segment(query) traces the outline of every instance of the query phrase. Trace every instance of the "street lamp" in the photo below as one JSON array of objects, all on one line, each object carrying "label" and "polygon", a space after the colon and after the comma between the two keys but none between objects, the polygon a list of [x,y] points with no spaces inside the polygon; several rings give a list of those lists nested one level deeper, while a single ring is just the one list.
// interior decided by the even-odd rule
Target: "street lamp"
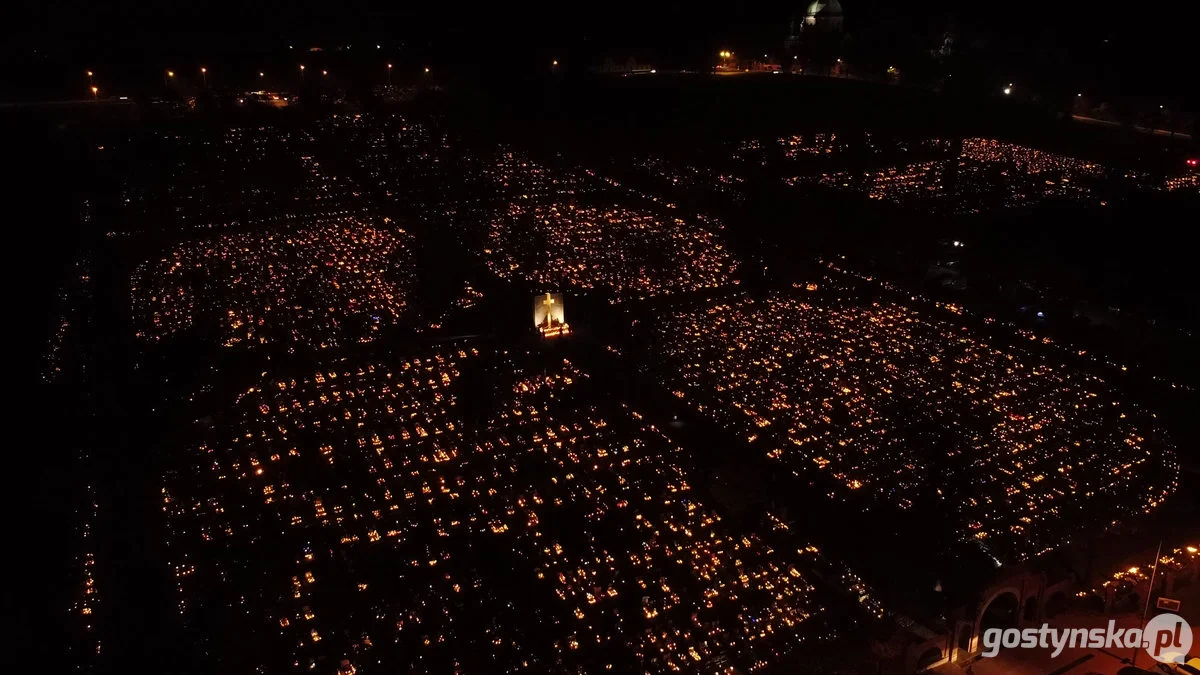
[{"label": "street lamp", "polygon": [[202,80],[205,87],[207,87],[207,77],[206,75],[207,71],[206,67],[202,67],[201,66],[200,71],[202,75]]},{"label": "street lamp", "polygon": [[94,74],[93,71],[89,70],[86,73],[89,80],[89,85],[90,85],[94,84],[93,79]]},{"label": "street lamp", "polygon": [[390,63],[386,64],[387,68],[387,83],[390,88],[391,85],[391,77],[393,66],[393,64]]},{"label": "street lamp", "polygon": [[327,76],[328,74],[327,70],[322,70],[322,76]]},{"label": "street lamp", "polygon": [[425,66],[424,71],[426,74],[430,73],[430,68]]},{"label": "street lamp", "polygon": [[91,90],[93,94],[94,98],[94,99],[98,99],[98,87],[92,85]]},{"label": "street lamp", "polygon": [[[1140,625],[1144,627],[1146,625],[1150,600],[1154,592],[1154,587],[1158,564],[1161,557],[1162,543],[1160,539],[1153,566],[1146,595],[1145,603]],[[1138,656],[1141,649],[1135,647],[1133,656],[1130,665],[1136,667]],[[1136,573],[1136,568],[1133,568],[1130,573]]]},{"label": "street lamp", "polygon": [[261,71],[258,73],[260,79],[265,77],[265,73]]}]

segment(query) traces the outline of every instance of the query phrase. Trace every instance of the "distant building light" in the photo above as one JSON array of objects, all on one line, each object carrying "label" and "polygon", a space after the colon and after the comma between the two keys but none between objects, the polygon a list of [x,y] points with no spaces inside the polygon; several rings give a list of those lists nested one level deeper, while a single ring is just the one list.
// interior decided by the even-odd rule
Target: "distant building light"
[{"label": "distant building light", "polygon": [[1010,95],[1012,90],[1011,87],[1007,87],[1003,89],[1003,93],[1006,95]]}]

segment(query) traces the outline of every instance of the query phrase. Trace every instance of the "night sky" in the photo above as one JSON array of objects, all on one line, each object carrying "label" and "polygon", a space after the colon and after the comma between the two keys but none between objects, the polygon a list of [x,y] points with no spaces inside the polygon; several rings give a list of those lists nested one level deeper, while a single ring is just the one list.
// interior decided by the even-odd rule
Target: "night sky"
[{"label": "night sky", "polygon": [[[255,60],[288,47],[349,45],[362,51],[382,42],[391,56],[434,60],[438,63],[514,69],[547,56],[591,64],[610,56],[620,59],[630,56],[665,67],[702,67],[719,48],[777,52],[782,43],[791,16],[803,10],[804,2],[722,3],[648,3],[621,1],[598,3],[508,3],[292,2],[106,2],[21,0],[15,21],[9,21],[3,64],[7,81],[19,82],[42,66],[100,62],[117,64],[195,60]],[[956,34],[958,47],[985,51],[986,57],[1019,73],[1051,68],[1089,86],[1132,94],[1167,97],[1195,110],[1195,3],[1131,4],[1122,9],[1096,3],[888,2],[881,0],[845,0],[846,28],[861,53],[902,62],[923,56],[949,29]]]}]

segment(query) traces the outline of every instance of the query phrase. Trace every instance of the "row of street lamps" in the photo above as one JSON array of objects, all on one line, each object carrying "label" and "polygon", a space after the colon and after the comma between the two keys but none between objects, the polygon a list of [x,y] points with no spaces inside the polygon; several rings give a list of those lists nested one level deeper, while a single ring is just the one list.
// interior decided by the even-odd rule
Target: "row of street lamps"
[{"label": "row of street lamps", "polygon": [[[93,96],[98,98],[98,88],[94,83],[95,72],[87,69],[86,73]],[[167,85],[174,79],[176,75],[175,71],[169,69],[164,71],[164,84]],[[199,69],[204,86],[207,87],[207,68],[202,65]],[[392,63],[386,63],[388,85],[390,86],[393,67]],[[298,68],[302,77],[306,71],[306,66],[300,63]],[[265,72],[259,71],[257,76],[261,79],[265,78]],[[324,78],[328,76],[328,70],[323,69],[321,73]],[[431,68],[426,66],[423,73],[428,74],[431,72]],[[557,66],[557,60],[553,64]]]}]

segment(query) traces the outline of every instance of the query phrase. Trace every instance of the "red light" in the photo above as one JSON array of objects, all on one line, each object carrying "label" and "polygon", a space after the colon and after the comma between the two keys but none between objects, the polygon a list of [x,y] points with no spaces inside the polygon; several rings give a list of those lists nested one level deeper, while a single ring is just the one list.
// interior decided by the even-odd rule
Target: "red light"
[{"label": "red light", "polygon": [[1188,159],[1186,163],[1190,166],[1197,166],[1199,160],[1195,159]]}]

